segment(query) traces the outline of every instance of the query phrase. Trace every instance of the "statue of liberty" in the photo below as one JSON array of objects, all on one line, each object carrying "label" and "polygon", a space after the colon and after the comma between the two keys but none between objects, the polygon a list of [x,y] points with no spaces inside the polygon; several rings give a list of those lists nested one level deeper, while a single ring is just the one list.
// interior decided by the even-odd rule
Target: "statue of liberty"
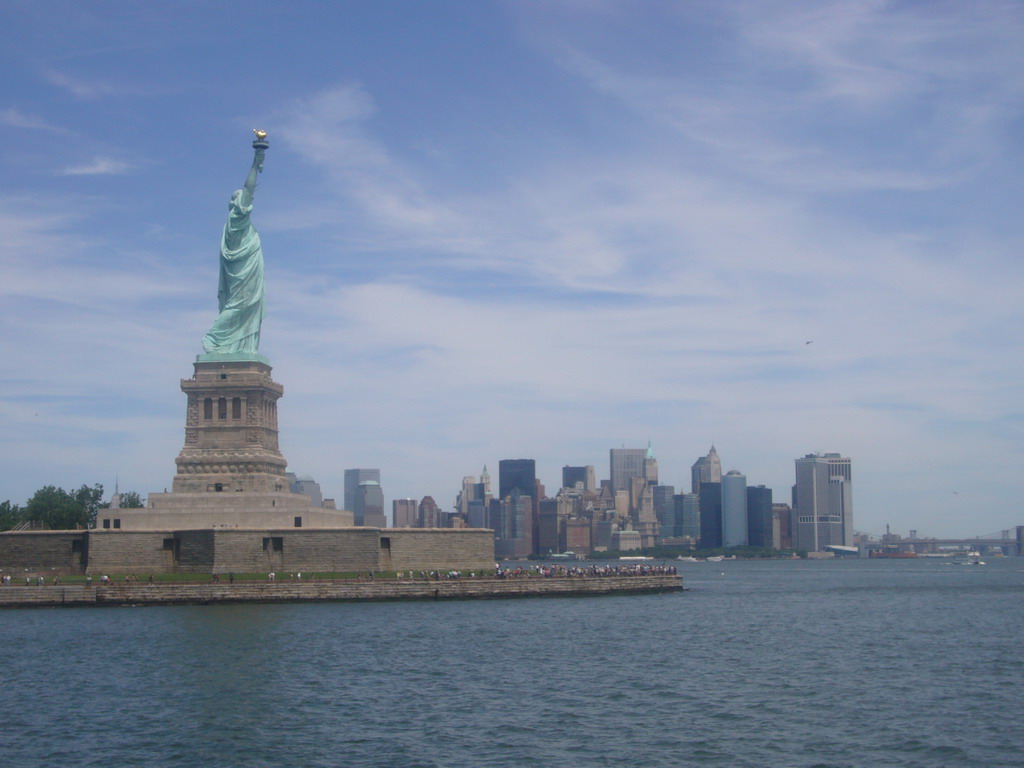
[{"label": "statue of liberty", "polygon": [[220,269],[218,293],[219,314],[202,341],[205,352],[214,354],[231,353],[257,354],[259,345],[261,324],[264,313],[264,299],[263,258],[260,238],[250,220],[257,177],[262,170],[266,150],[269,145],[265,131],[255,130],[256,139],[253,143],[255,155],[243,188],[233,193],[229,204],[229,215],[224,228],[220,252]]}]

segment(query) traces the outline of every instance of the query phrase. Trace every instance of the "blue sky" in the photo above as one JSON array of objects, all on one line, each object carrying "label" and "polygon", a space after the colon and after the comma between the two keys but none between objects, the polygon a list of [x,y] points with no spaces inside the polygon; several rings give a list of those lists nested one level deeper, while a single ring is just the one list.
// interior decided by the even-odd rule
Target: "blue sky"
[{"label": "blue sky", "polygon": [[217,248],[230,192],[241,185],[251,159],[251,128],[266,128],[271,142],[253,217],[263,239],[269,299],[261,348],[287,392],[280,405],[281,446],[292,470],[319,479],[326,495],[340,498],[345,467],[380,467],[386,498],[432,496],[449,508],[464,477],[506,458],[536,458],[540,477],[553,493],[564,464],[592,464],[606,478],[609,448],[654,446],[663,482],[688,487],[689,466],[714,443],[724,463],[788,502],[796,456],[834,450],[853,458],[856,529],[947,536],[986,534],[1023,523],[1021,147],[1024,111],[1024,5],[1000,2],[292,2],[8,2],[0,5],[0,348],[5,362],[0,377],[0,497],[23,503],[41,485],[120,484],[144,494],[169,487],[183,438],[184,397],[178,389],[216,312]]}]

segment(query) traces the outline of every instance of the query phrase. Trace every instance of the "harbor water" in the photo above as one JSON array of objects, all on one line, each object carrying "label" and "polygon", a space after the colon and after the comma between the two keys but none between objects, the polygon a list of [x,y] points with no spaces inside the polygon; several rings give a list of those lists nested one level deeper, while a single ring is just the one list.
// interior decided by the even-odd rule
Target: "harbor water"
[{"label": "harbor water", "polygon": [[8,610],[0,613],[4,651],[0,668],[0,766],[393,766],[430,768],[532,766],[1024,766],[1022,673],[1024,669],[1024,558],[999,558],[983,566],[953,565],[948,559],[679,563],[688,591],[661,595],[478,601]]}]

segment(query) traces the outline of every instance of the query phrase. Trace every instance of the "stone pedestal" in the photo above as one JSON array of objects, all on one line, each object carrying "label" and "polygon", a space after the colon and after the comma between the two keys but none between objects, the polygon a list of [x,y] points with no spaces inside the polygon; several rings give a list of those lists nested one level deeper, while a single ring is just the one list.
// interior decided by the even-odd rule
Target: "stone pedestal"
[{"label": "stone pedestal", "polygon": [[259,354],[203,354],[196,359],[194,377],[181,380],[181,388],[187,398],[184,446],[176,459],[177,470],[170,493],[150,493],[146,509],[121,509],[104,516],[101,524],[112,529],[139,530],[229,528],[284,528],[291,527],[340,528],[354,526],[353,513],[314,505],[308,495],[291,493],[286,473],[287,463],[278,446],[277,400],[283,395],[283,386],[272,380],[270,362]]},{"label": "stone pedestal", "polygon": [[194,378],[181,380],[181,388],[187,397],[185,444],[176,460],[177,473],[173,481],[173,493],[288,493],[289,484],[285,476],[287,463],[279,450],[277,420],[277,401],[283,394],[283,386],[271,379],[271,366],[251,355],[249,359],[230,359],[244,355],[224,356],[204,355],[196,362]]}]

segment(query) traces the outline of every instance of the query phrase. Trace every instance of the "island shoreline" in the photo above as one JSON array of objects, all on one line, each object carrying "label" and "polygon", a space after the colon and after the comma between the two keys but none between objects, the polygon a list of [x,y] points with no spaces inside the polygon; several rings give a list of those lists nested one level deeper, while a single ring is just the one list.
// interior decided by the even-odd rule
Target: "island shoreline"
[{"label": "island shoreline", "polygon": [[682,576],[660,574],[654,575],[592,577],[569,577],[473,578],[399,581],[369,580],[285,581],[218,583],[119,583],[84,585],[13,585],[0,588],[0,608],[195,605],[243,603],[366,602],[490,599],[542,597],[576,597],[645,594],[684,591]]}]

